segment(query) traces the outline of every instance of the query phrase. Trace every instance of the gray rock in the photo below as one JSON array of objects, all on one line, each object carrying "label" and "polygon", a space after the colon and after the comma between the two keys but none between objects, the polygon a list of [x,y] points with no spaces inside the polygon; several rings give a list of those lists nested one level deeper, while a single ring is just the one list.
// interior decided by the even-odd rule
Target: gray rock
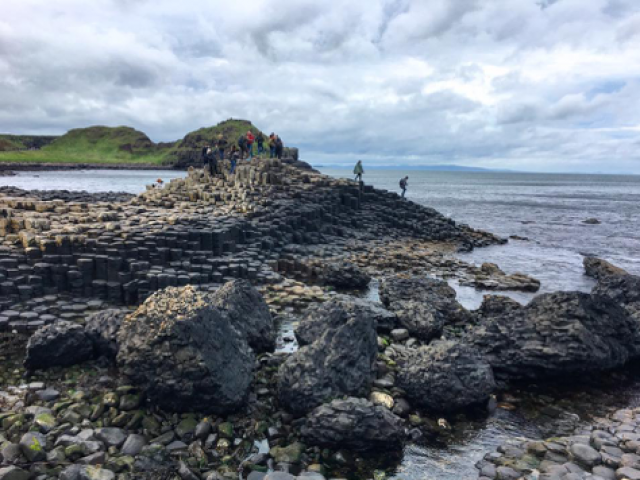
[{"label": "gray rock", "polygon": [[95,430],[95,437],[106,444],[107,446],[111,446],[120,447],[126,440],[128,436],[127,432],[123,429],[112,427],[106,427],[104,428],[99,428]]},{"label": "gray rock", "polygon": [[255,352],[259,353],[272,351],[275,349],[277,332],[268,306],[260,293],[247,280],[234,280],[227,283],[211,295],[212,305],[227,314],[233,325],[248,342]]},{"label": "gray rock", "polygon": [[334,400],[317,408],[310,413],[301,431],[304,441],[311,444],[332,448],[347,448],[357,450],[369,450],[374,449],[391,450],[401,447],[404,436],[403,421],[384,407],[375,405],[367,400],[352,398],[344,400]]},{"label": "gray rock", "polygon": [[475,404],[487,401],[491,393],[496,387],[491,367],[474,348],[452,341],[442,341],[411,351],[408,357],[401,362],[397,378],[397,385],[406,392],[408,398],[412,404],[435,411],[452,411]]},{"label": "gray rock", "polygon": [[227,315],[212,305],[209,295],[202,294],[191,286],[179,288],[170,287],[151,296],[132,314],[125,319],[119,333],[120,348],[117,359],[125,375],[146,389],[148,399],[167,410],[180,411],[204,410],[218,414],[227,413],[241,408],[245,403],[253,376],[254,354],[246,341],[233,326]]},{"label": "gray rock", "polygon": [[584,467],[591,468],[596,465],[600,464],[602,460],[600,453],[589,445],[578,443],[576,443],[570,446],[570,454],[572,459],[577,463]]},{"label": "gray rock", "polygon": [[110,359],[115,359],[118,351],[118,346],[117,335],[123,319],[127,312],[123,310],[113,309],[108,309],[91,315],[87,320],[85,327],[87,333],[93,344],[96,356],[103,356]]},{"label": "gray rock", "polygon": [[583,260],[583,265],[585,269],[585,274],[595,279],[600,280],[610,276],[619,275],[628,275],[628,273],[623,269],[612,264],[611,263],[599,258],[591,256],[586,256]]},{"label": "gray rock", "polygon": [[306,413],[327,400],[341,396],[367,396],[374,377],[374,368],[377,351],[377,338],[374,322],[371,318],[355,316],[350,318],[344,323],[324,332],[314,343],[303,347],[288,358],[280,367],[278,378],[278,395],[281,406],[294,413]]},{"label": "gray rock", "polygon": [[93,348],[91,342],[82,326],[68,321],[60,321],[56,323],[41,327],[32,335],[27,344],[24,364],[27,369],[47,368],[53,366],[70,366],[88,360],[93,357]]},{"label": "gray rock", "polygon": [[22,436],[19,444],[23,456],[30,462],[38,462],[46,459],[46,438],[44,434],[33,432],[27,432]]},{"label": "gray rock", "polygon": [[135,456],[139,454],[143,447],[147,445],[147,440],[143,435],[135,434],[130,434],[127,438],[123,445],[121,449],[121,453],[125,455]]},{"label": "gray rock", "polygon": [[10,467],[0,468],[0,480],[29,480],[30,476],[28,472],[18,467],[14,466],[8,466]]},{"label": "gray rock", "polygon": [[371,278],[366,272],[356,265],[348,262],[339,264],[335,263],[324,264],[324,268],[321,276],[325,284],[336,288],[345,289],[363,289],[370,283]]},{"label": "gray rock", "polygon": [[102,466],[82,465],[70,465],[61,472],[59,476],[59,480],[113,480],[116,478],[116,474],[110,470],[100,467]]},{"label": "gray rock", "polygon": [[640,480],[640,470],[629,467],[624,467],[616,470],[616,478],[622,480]]}]

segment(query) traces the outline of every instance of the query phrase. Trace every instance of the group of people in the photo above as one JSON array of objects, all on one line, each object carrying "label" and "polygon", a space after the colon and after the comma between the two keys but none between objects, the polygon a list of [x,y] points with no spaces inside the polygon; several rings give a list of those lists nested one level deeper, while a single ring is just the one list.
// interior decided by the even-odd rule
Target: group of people
[{"label": "group of people", "polygon": [[[353,172],[355,176],[354,179],[360,183],[362,183],[362,176],[364,172],[361,159],[356,164],[354,168]],[[404,176],[406,177],[401,178],[399,182],[399,186],[402,192],[401,195],[402,198],[405,198],[406,191],[408,186],[408,182],[409,176]]]},{"label": "group of people", "polygon": [[233,174],[237,164],[240,160],[253,158],[255,144],[257,147],[257,155],[262,156],[265,152],[265,142],[269,148],[269,158],[282,158],[284,147],[283,143],[279,136],[272,132],[267,139],[260,131],[256,136],[250,129],[247,133],[240,136],[235,144],[228,146],[229,141],[220,133],[212,145],[205,145],[202,150],[202,156],[205,166],[208,165],[210,175],[221,173],[218,167],[218,162],[224,160],[226,151],[231,166],[230,173]]}]

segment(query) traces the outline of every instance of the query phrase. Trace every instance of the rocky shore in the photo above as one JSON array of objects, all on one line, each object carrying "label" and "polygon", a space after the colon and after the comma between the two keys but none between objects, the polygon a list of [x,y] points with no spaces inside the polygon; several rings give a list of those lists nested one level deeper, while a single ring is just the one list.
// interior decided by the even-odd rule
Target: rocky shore
[{"label": "rocky shore", "polygon": [[[453,252],[505,242],[496,236],[460,225],[432,210],[371,187],[325,176],[294,162],[255,160],[239,165],[235,175],[210,176],[201,170],[135,197],[92,197],[81,193],[0,191],[0,336],[4,366],[0,378],[0,479],[204,479],[383,478],[383,459],[400,457],[404,443],[439,438],[451,428],[444,416],[488,406],[515,382],[584,374],[619,367],[640,354],[638,278],[596,259],[588,259],[587,272],[599,280],[592,294],[564,293],[541,295],[526,307],[500,296],[487,296],[480,310],[465,310],[445,278],[481,288],[538,290],[540,282],[521,274],[508,275],[490,263],[477,268],[453,257]],[[496,454],[480,465],[484,478],[505,478]],[[380,303],[356,296],[374,279],[379,283]]]}]

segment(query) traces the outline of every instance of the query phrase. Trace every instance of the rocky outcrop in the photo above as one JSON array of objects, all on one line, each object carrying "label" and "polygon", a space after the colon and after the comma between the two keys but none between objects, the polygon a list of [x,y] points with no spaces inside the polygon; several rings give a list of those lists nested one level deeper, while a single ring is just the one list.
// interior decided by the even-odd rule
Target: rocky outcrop
[{"label": "rocky outcrop", "polygon": [[86,332],[93,344],[95,356],[103,356],[109,359],[115,359],[118,351],[118,345],[117,336],[123,319],[126,315],[128,311],[116,309],[108,309],[92,315],[88,318],[85,327]]},{"label": "rocky outcrop", "polygon": [[400,448],[404,437],[403,420],[384,407],[375,405],[368,400],[353,398],[343,400],[336,400],[318,407],[310,413],[301,431],[304,440],[310,444],[333,448],[347,448],[357,450],[371,450],[378,449],[386,451]]},{"label": "rocky outcrop", "polygon": [[467,324],[471,317],[468,311],[456,301],[456,292],[446,282],[434,279],[413,277],[414,278],[391,277],[383,281],[380,286],[380,296],[382,303],[397,315],[399,327],[407,329],[411,335],[426,341],[439,337],[445,324],[452,323]]},{"label": "rocky outcrop", "polygon": [[93,345],[83,327],[77,324],[66,321],[58,321],[58,322],[39,328],[30,338],[27,344],[24,364],[27,369],[33,369],[48,368],[54,366],[70,366],[88,360],[93,357]]},{"label": "rocky outcrop", "polygon": [[[368,394],[373,378],[373,369],[377,351],[377,338],[374,321],[370,318],[362,316],[351,316],[346,321],[327,330],[311,344],[303,347],[286,360],[280,368],[278,378],[278,396],[281,405],[291,412],[301,414],[306,413],[324,402],[340,396],[364,396]],[[341,319],[349,315],[337,312],[335,318]]]},{"label": "rocky outcrop", "polygon": [[405,391],[410,402],[414,405],[437,412],[449,412],[487,401],[489,396],[496,387],[491,366],[483,359],[479,352],[470,346],[451,341],[442,341],[415,350],[401,363],[397,378],[397,385]]},{"label": "rocky outcrop", "polygon": [[350,263],[337,264],[326,264],[322,273],[322,278],[325,284],[340,289],[361,289],[366,287],[371,281],[371,277],[364,271],[357,266]]},{"label": "rocky outcrop", "polygon": [[606,308],[607,302],[612,302],[620,307],[632,318],[640,324],[640,277],[634,275],[614,274],[602,277],[592,291],[592,297]]},{"label": "rocky outcrop", "polygon": [[249,392],[255,356],[244,337],[234,328],[234,324],[224,312],[214,306],[208,297],[190,286],[181,288],[168,288],[151,296],[132,314],[126,317],[119,332],[120,349],[117,358],[123,373],[145,389],[149,399],[161,407],[176,411],[204,410],[216,413],[227,413],[243,406]]},{"label": "rocky outcrop", "polygon": [[602,280],[607,277],[619,275],[628,275],[628,271],[616,266],[605,260],[592,256],[587,256],[583,259],[583,263],[585,270],[585,274],[597,280]]},{"label": "rocky outcrop", "polygon": [[325,331],[337,328],[343,325],[351,318],[366,318],[371,319],[378,330],[390,331],[395,327],[396,315],[383,308],[380,304],[346,296],[341,296],[320,304],[315,304],[308,307],[295,330],[295,334],[299,344],[304,346],[312,343],[320,337]]},{"label": "rocky outcrop", "polygon": [[265,301],[258,291],[246,280],[235,280],[227,283],[210,296],[212,305],[225,312],[235,328],[246,338],[250,346],[258,353],[271,351],[275,348],[276,338],[276,329],[269,309]]},{"label": "rocky outcrop", "polygon": [[466,337],[467,342],[477,347],[494,369],[495,376],[502,379],[543,378],[563,374],[582,373],[613,368],[622,365],[640,353],[640,323],[628,314],[622,306],[603,295],[591,295],[575,292],[560,292],[537,296],[526,307],[504,297],[488,297],[479,311],[480,323]]}]

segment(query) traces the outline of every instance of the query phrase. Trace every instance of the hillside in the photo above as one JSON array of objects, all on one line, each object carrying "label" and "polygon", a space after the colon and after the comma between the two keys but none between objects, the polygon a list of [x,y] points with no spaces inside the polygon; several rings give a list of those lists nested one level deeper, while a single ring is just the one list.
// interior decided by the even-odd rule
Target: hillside
[{"label": "hillside", "polygon": [[189,133],[180,141],[168,143],[155,143],[144,133],[127,126],[115,127],[96,126],[85,128],[74,129],[59,137],[49,137],[50,141],[36,146],[40,150],[25,150],[31,146],[24,139],[36,137],[5,135],[0,136],[0,162],[73,163],[93,163],[97,164],[112,163],[134,164],[139,163],[162,165],[183,166],[199,161],[201,148],[215,140],[219,134],[223,134],[231,144],[250,129],[255,133],[260,131],[248,121],[230,119],[211,127],[206,127]]},{"label": "hillside", "polygon": [[57,136],[24,135],[0,134],[0,152],[8,151],[25,150],[33,148],[39,149],[49,144],[55,140]]}]

